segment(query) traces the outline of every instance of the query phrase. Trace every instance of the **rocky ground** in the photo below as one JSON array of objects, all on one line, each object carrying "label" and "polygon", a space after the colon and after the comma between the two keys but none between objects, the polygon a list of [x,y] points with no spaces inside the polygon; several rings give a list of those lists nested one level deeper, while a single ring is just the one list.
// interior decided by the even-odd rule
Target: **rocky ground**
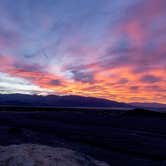
[{"label": "rocky ground", "polygon": [[99,161],[93,159],[88,156],[82,154],[75,151],[64,148],[55,148],[47,146],[38,145],[30,144],[23,144],[19,145],[1,146],[0,147],[0,166],[109,166],[109,165],[103,162]]},{"label": "rocky ground", "polygon": [[137,110],[137,111],[120,112],[104,111],[100,110],[94,111],[66,111],[60,110],[62,111],[33,111],[29,112],[19,111],[20,112],[12,111],[0,111],[0,145],[7,146],[15,144],[37,144],[46,145],[57,148],[58,147],[70,149],[89,156],[100,161],[104,161],[110,165],[115,166],[119,166],[123,165],[130,166],[162,166],[166,165],[166,114],[160,114]]}]

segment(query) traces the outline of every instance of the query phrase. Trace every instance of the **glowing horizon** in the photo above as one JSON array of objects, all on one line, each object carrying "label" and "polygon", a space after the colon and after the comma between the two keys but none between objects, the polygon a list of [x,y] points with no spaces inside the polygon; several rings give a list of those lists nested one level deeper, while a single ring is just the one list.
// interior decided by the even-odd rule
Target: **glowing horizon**
[{"label": "glowing horizon", "polygon": [[0,93],[14,93],[37,94],[78,95],[98,97],[124,102],[151,102],[166,103],[166,80],[165,76],[166,70],[166,0],[118,0],[114,1],[108,0],[71,0],[70,2],[66,0],[45,0],[41,1],[25,0],[17,0],[17,3],[13,3],[12,0],[2,0],[0,6]]}]

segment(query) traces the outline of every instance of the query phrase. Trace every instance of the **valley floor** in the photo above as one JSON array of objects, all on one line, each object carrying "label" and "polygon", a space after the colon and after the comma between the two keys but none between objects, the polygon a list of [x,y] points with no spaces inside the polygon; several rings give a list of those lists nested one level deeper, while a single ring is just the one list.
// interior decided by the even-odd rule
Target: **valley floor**
[{"label": "valley floor", "polygon": [[166,165],[166,115],[160,113],[154,114],[138,111],[133,112],[129,111],[128,112],[124,111],[98,110],[71,110],[69,111],[65,109],[57,109],[49,111],[14,111],[12,110],[0,111],[0,145],[21,144],[26,143],[30,143],[48,145],[55,147],[63,147],[75,150],[89,155],[98,160],[105,161],[113,166],[118,166],[122,165],[131,166],[145,166],[162,166]]}]

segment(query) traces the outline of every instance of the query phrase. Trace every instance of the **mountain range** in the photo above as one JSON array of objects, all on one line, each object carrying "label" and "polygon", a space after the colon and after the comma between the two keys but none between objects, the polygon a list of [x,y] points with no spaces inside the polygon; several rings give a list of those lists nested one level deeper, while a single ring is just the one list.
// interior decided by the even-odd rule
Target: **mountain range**
[{"label": "mountain range", "polygon": [[73,95],[65,96],[48,95],[48,96],[35,95],[19,94],[0,94],[0,105],[3,106],[40,106],[59,107],[121,107],[126,108],[131,107],[129,104],[123,103],[105,99],[92,97],[86,97]]},{"label": "mountain range", "polygon": [[166,104],[156,103],[142,103],[134,102],[129,104],[137,107],[148,108],[156,108],[159,109],[157,108],[164,109],[166,108]]},{"label": "mountain range", "polygon": [[145,108],[164,109],[165,111],[166,107],[166,104],[154,103],[137,103],[139,102],[127,103],[119,102],[111,100],[104,99],[102,98],[88,97],[73,95],[64,96],[50,95],[46,96],[38,95],[16,94],[0,94],[0,106],[35,106],[58,107],[94,107],[99,108],[97,107],[120,108]]}]

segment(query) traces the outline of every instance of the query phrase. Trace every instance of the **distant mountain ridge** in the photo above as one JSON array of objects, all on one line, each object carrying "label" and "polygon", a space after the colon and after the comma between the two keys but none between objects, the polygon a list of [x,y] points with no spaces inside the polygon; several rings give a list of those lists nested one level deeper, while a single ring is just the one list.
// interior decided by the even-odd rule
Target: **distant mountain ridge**
[{"label": "distant mountain ridge", "polygon": [[148,108],[166,108],[166,104],[156,103],[142,103],[134,102],[132,103],[128,103],[130,104],[137,107]]},{"label": "distant mountain ridge", "polygon": [[36,95],[18,94],[0,94],[0,105],[3,106],[7,105],[8,106],[44,106],[63,107],[123,107],[127,108],[128,107],[132,107],[128,104],[127,104],[110,100],[99,98],[92,97],[74,96],[76,95],[62,96],[51,95],[45,96]]}]

